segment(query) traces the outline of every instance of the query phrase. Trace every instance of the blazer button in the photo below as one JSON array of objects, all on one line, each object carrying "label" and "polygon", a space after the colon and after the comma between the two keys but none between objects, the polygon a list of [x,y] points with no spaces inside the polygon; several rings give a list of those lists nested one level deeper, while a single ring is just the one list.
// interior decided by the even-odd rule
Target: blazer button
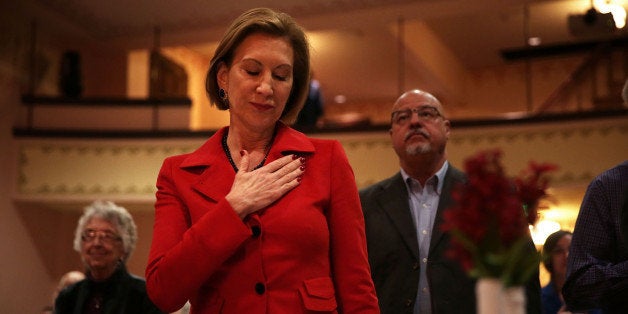
[{"label": "blazer button", "polygon": [[413,270],[417,270],[421,267],[420,266],[419,262],[415,262],[412,267]]},{"label": "blazer button", "polygon": [[263,283],[256,283],[255,286],[255,292],[260,295],[264,293],[265,291],[265,287]]},{"label": "blazer button", "polygon": [[405,304],[406,307],[410,307],[412,305],[413,301],[414,300],[408,299],[406,299]]},{"label": "blazer button", "polygon": [[258,225],[254,225],[251,227],[252,235],[255,239],[256,238],[260,236],[261,232],[261,227]]}]

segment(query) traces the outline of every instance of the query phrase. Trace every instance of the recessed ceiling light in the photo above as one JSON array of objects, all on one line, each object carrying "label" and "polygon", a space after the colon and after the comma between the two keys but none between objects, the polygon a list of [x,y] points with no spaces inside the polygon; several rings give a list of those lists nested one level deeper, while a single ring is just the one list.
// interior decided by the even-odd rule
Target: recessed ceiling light
[{"label": "recessed ceiling light", "polygon": [[532,37],[528,38],[528,44],[531,46],[537,46],[541,44],[541,38],[539,37]]},{"label": "recessed ceiling light", "polygon": [[346,96],[344,95],[336,95],[334,98],[335,103],[337,103],[341,104],[346,102]]}]

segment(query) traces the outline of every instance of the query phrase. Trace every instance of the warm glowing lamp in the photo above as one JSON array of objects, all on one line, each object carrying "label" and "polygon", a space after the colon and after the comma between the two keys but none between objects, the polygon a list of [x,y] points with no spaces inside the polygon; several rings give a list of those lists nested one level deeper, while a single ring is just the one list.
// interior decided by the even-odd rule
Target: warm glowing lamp
[{"label": "warm glowing lamp", "polygon": [[535,245],[543,245],[548,236],[553,233],[561,229],[560,223],[550,220],[546,220],[544,219],[537,222],[537,224],[533,226],[529,226],[532,238]]},{"label": "warm glowing lamp", "polygon": [[623,6],[612,2],[611,0],[595,0],[594,5],[600,13],[606,14],[607,13],[611,13],[613,17],[616,26],[619,30],[624,27],[626,23],[626,11]]}]

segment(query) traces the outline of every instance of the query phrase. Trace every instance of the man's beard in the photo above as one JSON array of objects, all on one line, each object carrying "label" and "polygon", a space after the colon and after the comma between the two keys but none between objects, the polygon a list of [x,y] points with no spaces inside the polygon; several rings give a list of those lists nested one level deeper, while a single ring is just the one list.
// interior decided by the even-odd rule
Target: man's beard
[{"label": "man's beard", "polygon": [[406,152],[408,155],[417,156],[415,155],[425,154],[431,152],[432,150],[430,143],[414,143],[416,144],[411,144],[407,146],[406,147]]},{"label": "man's beard", "polygon": [[[416,143],[407,145],[405,150],[408,155],[414,156],[431,152],[432,150],[431,143],[427,142],[428,143]],[[420,129],[410,129],[405,135],[405,141],[409,138],[414,135],[418,135],[422,136],[428,140],[431,138],[430,134]]]}]

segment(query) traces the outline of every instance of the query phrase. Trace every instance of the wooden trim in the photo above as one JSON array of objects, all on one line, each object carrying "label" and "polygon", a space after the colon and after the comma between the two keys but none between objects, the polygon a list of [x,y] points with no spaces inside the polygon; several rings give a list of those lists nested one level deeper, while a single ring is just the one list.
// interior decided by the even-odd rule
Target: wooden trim
[{"label": "wooden trim", "polygon": [[34,96],[30,95],[22,95],[22,104],[26,106],[66,105],[71,106],[73,105],[80,106],[153,106],[157,105],[162,106],[180,106],[191,107],[192,103],[191,99],[187,97],[147,98],[104,97],[82,97],[78,98],[62,97]]},{"label": "wooden trim", "polygon": [[[104,131],[90,130],[31,129],[27,128],[13,128],[13,136],[21,138],[196,138],[200,137],[206,138],[212,135],[217,130],[156,130],[124,131],[108,130]],[[472,128],[492,126],[506,126],[527,125],[554,122],[570,122],[604,118],[628,117],[628,108],[614,110],[598,111],[586,111],[570,113],[535,115],[504,116],[484,119],[466,119],[450,120],[453,128]],[[336,133],[382,132],[391,128],[389,124],[372,124],[338,128],[317,128],[313,127],[305,128],[294,127],[300,131],[310,135]]]}]

